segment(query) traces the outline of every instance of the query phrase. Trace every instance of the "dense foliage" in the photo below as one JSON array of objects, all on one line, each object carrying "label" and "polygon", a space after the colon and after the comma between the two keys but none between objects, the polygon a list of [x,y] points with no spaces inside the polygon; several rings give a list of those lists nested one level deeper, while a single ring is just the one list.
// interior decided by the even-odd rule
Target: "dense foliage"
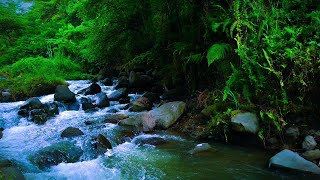
[{"label": "dense foliage", "polygon": [[[38,81],[38,74],[45,74],[51,82],[53,74],[61,74],[60,78],[81,78],[80,69],[93,74],[103,71],[128,71],[134,69],[156,69],[164,85],[169,88],[185,87],[190,94],[199,89],[207,88],[221,91],[214,96],[230,104],[231,109],[240,109],[246,106],[255,107],[253,111],[258,111],[268,128],[271,122],[280,131],[286,124],[285,116],[289,113],[299,111],[303,107],[315,112],[319,106],[319,83],[320,71],[319,67],[320,41],[320,6],[317,0],[257,0],[253,1],[245,0],[224,1],[220,0],[68,0],[34,0],[31,8],[24,13],[17,13],[15,4],[0,7],[0,65],[5,66],[1,71],[6,77],[14,79],[25,78],[31,81]],[[224,114],[230,114],[230,108],[226,108]],[[27,69],[34,66],[37,71]],[[217,121],[213,113],[213,122]]]}]

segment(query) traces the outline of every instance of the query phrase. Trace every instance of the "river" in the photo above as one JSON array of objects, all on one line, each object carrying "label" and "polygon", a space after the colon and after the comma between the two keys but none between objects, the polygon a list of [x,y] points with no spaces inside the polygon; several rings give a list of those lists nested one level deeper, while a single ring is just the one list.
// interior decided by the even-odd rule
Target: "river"
[{"label": "river", "polygon": [[[241,147],[216,143],[217,142],[209,142],[212,147],[218,151],[204,154],[196,154],[192,155],[187,152],[200,142],[191,139],[183,135],[168,131],[159,131],[149,134],[138,133],[131,141],[123,142],[119,141],[118,133],[124,128],[115,124],[103,123],[100,122],[112,113],[106,112],[111,109],[117,109],[119,114],[124,114],[132,115],[133,113],[126,110],[121,110],[123,106],[116,102],[111,102],[111,106],[94,112],[84,112],[83,110],[71,111],[63,107],[59,107],[60,114],[50,119],[43,125],[37,125],[27,119],[17,115],[18,107],[24,102],[14,102],[12,103],[0,103],[0,127],[4,127],[3,137],[0,141],[0,160],[8,159],[16,163],[27,179],[72,179],[76,180],[83,179],[90,179],[94,180],[105,179],[253,179],[309,179],[305,176],[288,173],[278,172],[268,169],[267,163],[271,155],[264,151],[258,149]],[[79,162],[73,163],[61,163],[46,170],[42,170],[30,162],[30,156],[43,148],[62,141],[68,141],[73,143],[80,147],[84,152]],[[100,133],[106,135],[111,142],[113,149],[102,155],[98,156],[93,154],[91,146],[91,138]],[[69,126],[79,128],[83,131],[85,135],[69,139],[65,139],[60,137],[61,132]],[[76,93],[81,89],[90,85],[90,81],[68,81],[70,90]],[[138,143],[142,140],[153,137],[160,137],[169,142],[158,146]],[[111,94],[114,90],[114,86],[103,86],[100,84],[104,93]],[[39,97],[42,103],[53,101],[53,94],[45,96]],[[134,94],[130,94],[131,100],[140,96]],[[85,121],[97,122],[90,125],[86,125]],[[77,94],[78,101],[82,97]]]}]

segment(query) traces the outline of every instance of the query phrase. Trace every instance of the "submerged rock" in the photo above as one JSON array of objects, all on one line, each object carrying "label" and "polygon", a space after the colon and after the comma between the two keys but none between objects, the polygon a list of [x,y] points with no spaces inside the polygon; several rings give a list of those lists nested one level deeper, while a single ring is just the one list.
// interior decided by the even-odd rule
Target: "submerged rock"
[{"label": "submerged rock", "polygon": [[49,117],[47,113],[46,113],[44,109],[34,109],[32,110],[31,111],[31,121],[32,121],[37,124],[43,124],[47,121]]},{"label": "submerged rock", "polygon": [[196,145],[193,149],[188,152],[191,154],[195,154],[205,152],[214,151],[214,149],[207,143],[203,143]]},{"label": "submerged rock", "polygon": [[233,130],[237,131],[238,132],[245,132],[255,134],[258,132],[259,128],[259,121],[256,115],[252,113],[247,112],[245,113],[240,113],[231,118],[231,123]]},{"label": "submerged rock", "polygon": [[71,103],[76,102],[75,94],[69,90],[71,89],[67,88],[69,87],[65,85],[58,85],[55,91],[54,98],[55,101],[58,101],[67,103]]},{"label": "submerged rock", "polygon": [[280,168],[296,170],[304,172],[314,173],[316,174],[320,174],[320,169],[318,166],[311,162],[306,160],[300,156],[298,154],[286,149],[280,152],[271,158],[269,162],[269,167]]},{"label": "submerged rock", "polygon": [[63,131],[61,134],[61,137],[66,138],[74,137],[82,135],[84,135],[84,134],[79,128],[69,127],[64,130]]},{"label": "submerged rock", "polygon": [[25,180],[25,178],[23,174],[18,168],[14,166],[14,162],[13,164],[10,160],[5,159],[0,161],[0,179],[9,180]]},{"label": "submerged rock", "polygon": [[317,144],[315,140],[312,136],[306,136],[302,144],[303,149],[308,150],[313,150],[315,148]]},{"label": "submerged rock", "polygon": [[158,137],[150,137],[146,138],[140,138],[135,141],[135,144],[141,145],[146,144],[152,145],[156,146],[161,145],[168,143],[164,138]]},{"label": "submerged rock", "polygon": [[51,166],[58,165],[58,164],[63,162],[68,163],[73,163],[77,162],[83,153],[82,149],[69,142],[61,142],[54,145],[45,148],[39,151],[31,156],[31,162],[37,166],[41,169],[49,168]]}]

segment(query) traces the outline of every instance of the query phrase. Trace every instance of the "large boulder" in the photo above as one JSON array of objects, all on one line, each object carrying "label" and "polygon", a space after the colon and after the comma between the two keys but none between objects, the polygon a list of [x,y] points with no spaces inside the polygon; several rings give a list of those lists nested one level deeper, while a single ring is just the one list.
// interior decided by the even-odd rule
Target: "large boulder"
[{"label": "large boulder", "polygon": [[63,162],[68,163],[73,163],[77,162],[82,155],[83,153],[82,149],[69,142],[60,142],[60,143],[47,147],[37,152],[31,156],[31,162],[37,166],[41,169],[45,169]]},{"label": "large boulder", "polygon": [[97,94],[101,92],[101,87],[95,82],[90,85],[90,86],[79,91],[78,94],[91,95]]},{"label": "large boulder", "polygon": [[315,164],[309,161],[308,161],[300,156],[298,154],[286,149],[280,152],[274,156],[269,160],[269,167],[280,168],[287,169],[296,170],[304,172],[314,173],[316,174],[320,174],[320,168]]},{"label": "large boulder", "polygon": [[121,98],[124,98],[128,96],[128,90],[125,88],[121,88],[117,90],[108,95],[108,99],[111,101],[117,101]]},{"label": "large boulder", "polygon": [[33,109],[40,109],[43,105],[39,99],[35,97],[34,97],[32,98],[31,98],[25,101],[20,107],[20,109],[32,110]]},{"label": "large boulder", "polygon": [[66,129],[62,131],[61,136],[61,137],[65,138],[69,138],[79,136],[84,135],[84,134],[79,128],[69,127],[67,128]]},{"label": "large boulder", "polygon": [[180,101],[175,101],[177,102],[171,102],[164,104],[163,105],[148,112],[145,112],[135,116],[130,117],[126,119],[120,121],[120,125],[124,125],[142,127],[144,132],[152,131],[154,128],[159,129],[166,129],[168,128],[175,123],[185,110],[186,105],[184,102]]},{"label": "large boulder", "polygon": [[232,129],[238,132],[245,132],[255,134],[258,132],[259,128],[259,121],[256,115],[252,113],[246,112],[244,113],[240,113],[232,117],[231,121]]},{"label": "large boulder", "polygon": [[102,154],[106,152],[107,152],[108,149],[112,149],[112,146],[110,142],[104,135],[100,134],[95,138],[93,139],[95,140],[93,144],[93,145],[96,150],[98,154]]},{"label": "large boulder", "polygon": [[58,85],[55,91],[54,98],[55,101],[58,101],[67,103],[71,103],[76,102],[75,94],[69,90],[71,89],[67,88],[69,87],[65,85]]},{"label": "large boulder", "polygon": [[134,112],[139,112],[147,110],[151,110],[152,108],[152,104],[148,98],[144,97],[141,97],[132,102],[130,110]]},{"label": "large boulder", "polygon": [[106,94],[102,92],[97,94],[93,97],[93,99],[94,103],[97,107],[102,108],[110,106],[110,103],[108,98]]}]

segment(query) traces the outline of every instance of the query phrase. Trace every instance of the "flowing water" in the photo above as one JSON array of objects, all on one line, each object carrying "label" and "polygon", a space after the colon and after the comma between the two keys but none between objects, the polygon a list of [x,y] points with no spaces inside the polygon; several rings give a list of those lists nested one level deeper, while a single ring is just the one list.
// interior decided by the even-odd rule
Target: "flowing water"
[{"label": "flowing water", "polygon": [[[60,114],[50,119],[43,125],[37,125],[30,121],[26,118],[22,118],[17,115],[18,108],[24,102],[14,102],[12,103],[0,103],[0,127],[4,127],[3,137],[0,141],[0,160],[8,159],[16,163],[22,171],[27,179],[37,179],[41,180],[48,179],[90,179],[94,180],[105,179],[271,179],[294,179],[309,178],[303,175],[299,176],[271,171],[267,167],[267,162],[270,157],[266,152],[259,150],[215,143],[210,143],[217,151],[204,154],[192,155],[188,153],[196,144],[201,143],[190,139],[182,135],[167,131],[159,131],[152,134],[137,134],[130,142],[120,142],[118,135],[124,127],[116,125],[102,122],[110,113],[106,112],[111,109],[117,109],[119,114],[135,114],[121,109],[125,105],[121,105],[116,102],[111,102],[111,106],[94,112],[84,112],[81,108],[77,111],[68,111],[64,107],[60,107]],[[30,157],[38,151],[46,147],[62,141],[70,141],[80,147],[84,152],[79,161],[75,163],[62,163],[45,170],[41,170],[30,161]],[[91,137],[97,136],[100,133],[105,134],[112,143],[113,149],[100,156],[95,155],[92,151]],[[67,139],[61,138],[60,135],[63,130],[70,126],[80,128],[85,135]],[[163,145],[156,146],[138,143],[142,140],[153,137],[160,137],[169,142]],[[76,92],[85,87],[90,86],[90,81],[69,81],[71,91]],[[103,91],[108,94],[114,91],[114,86],[101,86]],[[40,97],[41,103],[53,101],[53,95]],[[131,100],[140,96],[138,95],[130,94]],[[85,125],[85,121],[97,122],[90,125]]]}]

